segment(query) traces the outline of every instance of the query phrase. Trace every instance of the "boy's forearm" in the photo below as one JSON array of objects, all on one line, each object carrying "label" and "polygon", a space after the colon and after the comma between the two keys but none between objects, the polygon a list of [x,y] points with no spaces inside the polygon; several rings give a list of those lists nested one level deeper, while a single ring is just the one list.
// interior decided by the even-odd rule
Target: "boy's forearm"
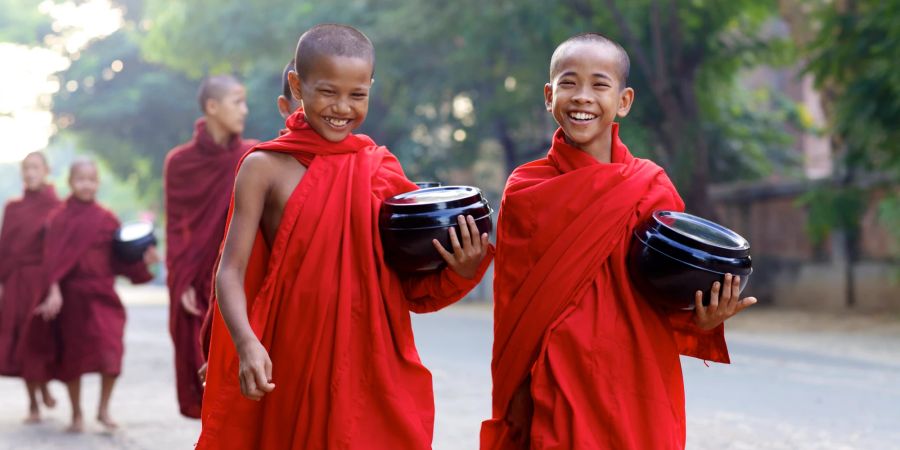
[{"label": "boy's forearm", "polygon": [[224,321],[228,329],[235,347],[239,348],[249,340],[257,339],[250,325],[246,307],[247,303],[242,282],[243,276],[236,270],[232,269],[220,268],[216,284],[217,300]]}]

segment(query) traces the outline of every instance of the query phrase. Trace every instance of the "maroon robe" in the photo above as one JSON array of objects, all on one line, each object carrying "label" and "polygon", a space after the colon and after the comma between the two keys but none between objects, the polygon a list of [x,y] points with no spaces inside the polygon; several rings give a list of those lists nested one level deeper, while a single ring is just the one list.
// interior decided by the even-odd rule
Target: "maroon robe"
[{"label": "maroon robe", "polygon": [[59,283],[63,299],[61,311],[56,319],[60,337],[60,352],[58,378],[63,381],[71,381],[86,373],[97,372],[108,375],[120,374],[124,347],[123,339],[126,314],[125,309],[114,289],[115,275],[124,275],[134,283],[143,283],[152,280],[153,276],[142,261],[128,264],[115,258],[112,247],[114,235],[120,224],[115,215],[94,202],[83,202],[71,197],[51,217],[48,227],[44,250],[45,266],[49,284]]},{"label": "maroon robe", "polygon": [[32,316],[33,309],[41,302],[46,291],[41,263],[43,252],[44,225],[51,211],[61,203],[53,187],[48,185],[37,191],[25,191],[23,198],[11,201],[6,206],[0,238],[0,282],[3,286],[2,303],[0,307],[0,376],[20,376],[29,381],[47,381],[52,378],[52,363],[55,357],[53,346],[54,340],[45,321]]},{"label": "maroon robe", "polygon": [[[235,170],[239,159],[258,141],[243,141],[240,136],[234,136],[226,147],[218,145],[206,129],[206,121],[202,118],[197,120],[192,140],[173,149],[167,157],[164,169],[164,183],[167,220],[167,250],[166,259],[170,300],[170,313],[169,330],[174,343],[177,392],[181,415],[199,419],[203,390],[197,372],[205,360],[200,347],[200,329],[207,311],[212,287],[213,269],[224,233],[225,222],[235,178]],[[190,286],[196,289],[198,308],[204,313],[200,317],[189,314],[181,305],[181,296]]]}]

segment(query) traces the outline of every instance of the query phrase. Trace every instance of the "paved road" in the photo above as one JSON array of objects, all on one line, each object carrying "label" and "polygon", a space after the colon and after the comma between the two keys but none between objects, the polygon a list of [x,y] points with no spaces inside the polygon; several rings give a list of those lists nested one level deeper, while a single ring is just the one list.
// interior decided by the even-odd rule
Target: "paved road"
[{"label": "paved road", "polygon": [[[797,313],[785,314],[762,310],[737,319],[728,334],[733,365],[705,365],[699,360],[683,359],[688,407],[688,449],[900,449],[900,320],[878,321],[866,318],[814,317]],[[40,426],[19,425],[27,402],[17,380],[0,379],[0,449],[189,449],[199,431],[198,423],[178,417],[172,385],[171,351],[166,329],[165,306],[160,304],[159,291],[134,291],[130,296],[125,371],[113,402],[113,411],[124,428],[113,434],[103,434],[94,423],[84,435],[72,436],[61,433],[70,410],[64,402]],[[461,305],[437,314],[413,317],[420,354],[434,376],[437,412],[434,448],[438,450],[475,449],[479,425],[490,409],[489,365],[491,329],[490,311],[483,307]],[[85,411],[90,417],[96,412],[97,376],[86,377]],[[63,387],[56,384],[53,391],[64,401]]]}]

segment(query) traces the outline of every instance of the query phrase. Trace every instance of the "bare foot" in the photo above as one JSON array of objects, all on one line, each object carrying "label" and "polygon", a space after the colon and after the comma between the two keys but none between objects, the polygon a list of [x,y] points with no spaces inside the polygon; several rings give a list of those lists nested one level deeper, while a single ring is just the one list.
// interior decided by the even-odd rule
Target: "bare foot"
[{"label": "bare foot", "polygon": [[71,433],[80,433],[84,432],[84,426],[82,417],[78,416],[79,417],[73,417],[72,423],[66,430],[66,432]]},{"label": "bare foot", "polygon": [[24,421],[24,424],[28,425],[37,424],[41,422],[41,416],[39,410],[34,409],[36,410],[31,410],[28,415]]},{"label": "bare foot", "polygon": [[57,403],[56,399],[51,395],[49,391],[45,388],[42,392],[42,401],[46,407],[51,409],[55,407]]},{"label": "bare foot", "polygon": [[107,431],[113,431],[119,428],[118,424],[114,421],[112,419],[108,413],[102,413],[98,415],[97,420],[105,427]]}]

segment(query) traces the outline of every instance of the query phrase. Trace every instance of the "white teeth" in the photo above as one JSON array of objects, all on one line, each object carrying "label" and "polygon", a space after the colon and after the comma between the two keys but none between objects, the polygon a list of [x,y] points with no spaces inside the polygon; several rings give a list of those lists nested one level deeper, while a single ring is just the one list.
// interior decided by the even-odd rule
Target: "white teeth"
[{"label": "white teeth", "polygon": [[348,119],[344,119],[326,118],[325,120],[337,127],[341,127],[344,126],[350,122],[350,120]]},{"label": "white teeth", "polygon": [[569,114],[570,117],[577,120],[591,120],[597,117],[596,116],[596,115],[584,112],[574,112]]}]

